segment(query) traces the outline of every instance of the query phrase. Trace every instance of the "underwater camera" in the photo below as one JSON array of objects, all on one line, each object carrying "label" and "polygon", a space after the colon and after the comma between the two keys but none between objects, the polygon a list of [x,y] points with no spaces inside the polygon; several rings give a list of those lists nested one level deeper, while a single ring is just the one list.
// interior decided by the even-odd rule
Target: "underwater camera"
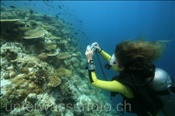
[{"label": "underwater camera", "polygon": [[95,48],[96,44],[92,44],[91,43],[90,48],[93,52],[96,52],[96,46]]}]

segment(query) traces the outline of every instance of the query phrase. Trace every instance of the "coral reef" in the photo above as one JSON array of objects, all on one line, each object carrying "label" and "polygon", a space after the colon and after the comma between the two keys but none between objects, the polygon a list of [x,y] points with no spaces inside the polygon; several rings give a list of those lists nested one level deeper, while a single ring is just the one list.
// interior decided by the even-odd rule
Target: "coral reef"
[{"label": "coral reef", "polygon": [[79,51],[78,47],[74,46],[75,40],[79,37],[74,37],[71,35],[71,31],[67,29],[67,25],[64,21],[51,16],[42,15],[37,13],[30,14],[30,12],[26,9],[12,9],[3,7],[1,13],[1,36],[0,34],[1,56],[0,54],[1,61],[0,68],[1,72],[1,76],[0,78],[1,82],[0,105],[1,115],[6,116],[49,116],[96,116],[103,115],[107,116],[109,113],[97,108],[95,105],[105,104],[109,102],[109,98],[105,97],[101,90],[93,87],[89,83],[87,71],[83,70],[86,64],[86,60],[82,57],[84,56]]},{"label": "coral reef", "polygon": [[10,40],[21,39],[25,31],[29,30],[29,28],[22,20],[18,19],[2,19],[0,20],[1,30],[1,36],[5,38]]}]

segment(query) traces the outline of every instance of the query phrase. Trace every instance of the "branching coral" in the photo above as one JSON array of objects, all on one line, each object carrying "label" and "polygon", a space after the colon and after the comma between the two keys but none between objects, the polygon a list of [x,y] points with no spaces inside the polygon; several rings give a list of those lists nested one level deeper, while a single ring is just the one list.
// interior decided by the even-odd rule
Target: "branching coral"
[{"label": "branching coral", "polygon": [[57,45],[55,44],[47,44],[46,46],[45,44],[45,49],[49,51],[55,50],[57,47]]}]

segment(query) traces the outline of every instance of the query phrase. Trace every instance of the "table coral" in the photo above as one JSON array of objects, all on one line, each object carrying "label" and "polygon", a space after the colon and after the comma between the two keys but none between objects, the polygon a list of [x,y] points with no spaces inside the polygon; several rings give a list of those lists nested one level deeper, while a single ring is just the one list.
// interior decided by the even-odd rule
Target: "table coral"
[{"label": "table coral", "polygon": [[73,73],[69,70],[65,68],[58,68],[57,72],[56,70],[56,75],[61,76],[70,77],[72,74]]},{"label": "table coral", "polygon": [[41,29],[36,29],[34,30],[30,30],[25,33],[24,39],[34,39],[43,38],[45,35],[46,31]]},{"label": "table coral", "polygon": [[46,85],[49,87],[55,87],[61,84],[61,79],[57,76],[52,76],[50,77],[49,78],[49,83]]},{"label": "table coral", "polygon": [[61,59],[66,59],[71,57],[70,53],[62,53],[58,55],[58,58]]},{"label": "table coral", "polygon": [[2,19],[0,20],[1,28],[3,31],[4,31],[8,29],[12,29],[17,26],[15,25],[18,25],[20,20],[21,19]]},{"label": "table coral", "polygon": [[37,57],[41,60],[46,61],[46,60],[48,57],[46,53],[43,52],[39,54],[38,55]]},{"label": "table coral", "polygon": [[21,21],[23,20],[17,19],[2,19],[0,20],[1,28],[1,36],[7,39],[13,39],[11,40],[16,39],[21,39],[23,35],[28,29],[28,27],[24,24],[26,23]]}]

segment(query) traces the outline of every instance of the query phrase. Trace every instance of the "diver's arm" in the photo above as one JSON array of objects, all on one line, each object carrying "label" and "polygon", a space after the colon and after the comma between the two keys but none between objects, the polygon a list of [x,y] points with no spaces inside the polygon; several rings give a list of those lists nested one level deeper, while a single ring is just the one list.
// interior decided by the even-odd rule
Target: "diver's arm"
[{"label": "diver's arm", "polygon": [[[119,72],[119,68],[117,63],[115,61],[115,65],[113,61],[114,60],[112,55],[112,57],[107,53],[101,49],[99,52],[101,55],[109,64],[108,66],[112,67],[113,70]],[[112,63],[114,65],[111,65],[111,61]],[[107,67],[107,69],[108,69],[108,68]]]},{"label": "diver's arm", "polygon": [[94,70],[90,71],[92,70],[89,70],[89,77],[90,81],[92,84],[92,85],[97,87],[103,89],[113,92],[117,92],[120,93],[129,98],[132,98],[133,96],[133,94],[131,90],[128,86],[124,85],[119,82],[115,80],[111,81],[105,81],[97,79],[96,75]]},{"label": "diver's arm", "polygon": [[99,52],[102,57],[108,62],[110,61],[111,57],[110,55],[103,50],[101,49]]}]

